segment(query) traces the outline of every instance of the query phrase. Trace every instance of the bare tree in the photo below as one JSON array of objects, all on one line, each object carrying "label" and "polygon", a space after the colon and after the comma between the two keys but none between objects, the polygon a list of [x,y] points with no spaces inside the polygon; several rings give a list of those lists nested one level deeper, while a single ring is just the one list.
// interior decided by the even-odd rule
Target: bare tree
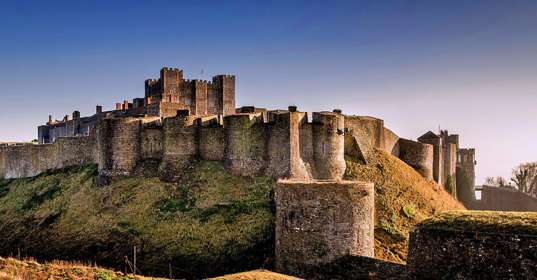
[{"label": "bare tree", "polygon": [[521,164],[514,169],[513,170],[513,175],[511,180],[520,191],[527,193],[534,196],[537,195],[537,162],[530,162]]},{"label": "bare tree", "polygon": [[504,178],[500,176],[496,176],[498,177],[486,177],[485,181],[485,185],[492,186],[501,187],[505,187],[509,186],[508,181]]}]

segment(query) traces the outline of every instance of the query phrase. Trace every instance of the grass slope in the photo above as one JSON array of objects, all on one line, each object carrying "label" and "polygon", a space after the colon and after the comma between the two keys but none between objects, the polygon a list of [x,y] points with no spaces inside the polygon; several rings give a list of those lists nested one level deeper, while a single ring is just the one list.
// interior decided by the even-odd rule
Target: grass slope
[{"label": "grass slope", "polygon": [[161,278],[150,278],[131,274],[127,275],[122,273],[94,266],[90,266],[72,262],[61,262],[57,261],[41,264],[31,259],[25,260],[20,260],[12,258],[0,258],[0,280],[14,280],[37,279],[60,279],[83,280],[126,280],[130,279],[143,280],[165,280]]},{"label": "grass slope", "polygon": [[277,273],[262,269],[258,269],[260,270],[256,270],[234,274],[230,274],[214,278],[211,278],[211,280],[301,280],[301,278],[297,278],[295,277]]},{"label": "grass slope", "polygon": [[383,260],[402,263],[406,261],[408,245],[408,235],[414,225],[433,214],[448,210],[465,209],[462,205],[441,187],[434,183],[425,179],[412,168],[397,158],[381,150],[375,150],[372,154],[367,165],[358,162],[351,158],[347,158],[347,165],[346,178],[374,182],[375,186],[375,253],[376,257]]},{"label": "grass slope", "polygon": [[126,257],[132,262],[133,246],[138,246],[138,266],[144,274],[159,274],[168,275],[170,268],[176,277],[202,277],[261,267],[273,257],[273,208],[271,200],[274,181],[266,177],[249,178],[230,175],[219,162],[201,162],[185,172],[180,184],[165,183],[155,177],[149,178],[136,177],[122,179],[106,187],[100,187],[95,184],[95,166],[87,166],[45,174],[32,178],[0,182],[0,255],[15,254],[19,249],[22,254],[40,259],[62,259],[90,261],[124,271]]}]

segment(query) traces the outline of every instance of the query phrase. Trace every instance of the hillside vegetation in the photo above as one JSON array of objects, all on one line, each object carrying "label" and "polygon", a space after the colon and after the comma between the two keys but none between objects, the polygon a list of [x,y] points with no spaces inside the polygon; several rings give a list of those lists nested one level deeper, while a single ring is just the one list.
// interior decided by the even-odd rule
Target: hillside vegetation
[{"label": "hillside vegetation", "polygon": [[[137,245],[137,262],[140,274],[174,276],[178,278],[202,278],[265,267],[271,268],[274,251],[274,219],[273,194],[274,180],[267,177],[245,177],[233,176],[225,170],[221,162],[199,162],[183,173],[179,183],[167,183],[152,175],[150,162],[135,176],[121,179],[108,186],[101,187],[96,185],[96,166],[91,165],[50,172],[32,178],[0,181],[0,254],[5,256],[19,254],[43,260],[59,259],[87,261],[122,271],[129,271],[128,263],[133,262],[133,246]],[[375,182],[376,222],[375,234],[376,256],[384,260],[403,263],[406,259],[408,233],[415,224],[432,214],[451,209],[463,209],[462,205],[436,184],[427,181],[405,163],[383,151],[375,150],[366,165],[347,157],[347,178]]]},{"label": "hillside vegetation", "polygon": [[409,232],[414,225],[431,215],[448,210],[464,209],[463,205],[456,200],[441,187],[434,183],[425,179],[412,168],[397,158],[381,150],[374,150],[366,166],[353,158],[347,158],[347,165],[346,178],[374,182],[375,186],[375,253],[376,257],[383,260],[402,263],[406,262]]},{"label": "hillside vegetation", "polygon": [[138,247],[138,266],[143,274],[154,274],[169,275],[170,269],[176,277],[202,277],[261,267],[271,260],[273,253],[273,208],[271,200],[274,181],[264,177],[250,178],[233,176],[226,172],[220,162],[200,162],[184,173],[180,183],[166,183],[154,177],[135,177],[122,179],[108,186],[100,187],[95,183],[96,167],[92,165],[53,172],[32,178],[0,182],[0,254],[5,256],[20,251],[23,256],[31,256],[40,259],[60,259],[89,261],[124,271],[127,261],[133,262],[133,245]]}]

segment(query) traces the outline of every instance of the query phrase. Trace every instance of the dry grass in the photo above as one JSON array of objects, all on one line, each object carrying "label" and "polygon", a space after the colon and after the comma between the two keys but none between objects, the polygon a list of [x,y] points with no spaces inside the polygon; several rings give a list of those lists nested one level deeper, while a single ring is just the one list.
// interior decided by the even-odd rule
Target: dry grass
[{"label": "dry grass", "polygon": [[407,254],[409,233],[417,223],[435,214],[448,210],[460,210],[465,208],[441,187],[434,183],[425,179],[412,168],[397,158],[381,150],[376,150],[372,152],[368,165],[364,165],[347,157],[347,177],[353,179],[374,182],[375,186],[375,254],[377,258],[388,261],[405,263]]},{"label": "dry grass", "polygon": [[255,270],[247,272],[226,275],[216,278],[212,278],[212,280],[300,280],[300,278],[290,276],[272,272],[267,270],[259,269],[260,270]]},{"label": "dry grass", "polygon": [[102,280],[121,280],[134,279],[147,280],[155,278],[148,278],[136,275],[129,275],[90,265],[86,265],[76,262],[54,261],[47,263],[41,264],[32,259],[20,260],[12,258],[0,258],[0,280],[29,280],[52,279],[89,280],[87,279]]}]

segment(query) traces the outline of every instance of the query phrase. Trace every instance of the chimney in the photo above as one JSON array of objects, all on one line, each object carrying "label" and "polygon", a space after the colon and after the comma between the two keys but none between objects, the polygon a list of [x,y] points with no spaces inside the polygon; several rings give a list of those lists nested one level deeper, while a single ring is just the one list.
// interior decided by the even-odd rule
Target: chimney
[{"label": "chimney", "polygon": [[116,103],[115,106],[115,110],[122,110],[122,103]]},{"label": "chimney", "polygon": [[96,114],[98,114],[102,113],[102,106],[98,105],[96,105]]},{"label": "chimney", "polygon": [[47,124],[52,124],[52,116],[50,115],[48,116],[48,120]]},{"label": "chimney", "polygon": [[125,110],[129,109],[129,104],[128,100],[124,100],[123,105],[123,110]]},{"label": "chimney", "polygon": [[81,118],[80,117],[80,112],[78,111],[74,111],[72,114],[72,118],[73,120]]}]

